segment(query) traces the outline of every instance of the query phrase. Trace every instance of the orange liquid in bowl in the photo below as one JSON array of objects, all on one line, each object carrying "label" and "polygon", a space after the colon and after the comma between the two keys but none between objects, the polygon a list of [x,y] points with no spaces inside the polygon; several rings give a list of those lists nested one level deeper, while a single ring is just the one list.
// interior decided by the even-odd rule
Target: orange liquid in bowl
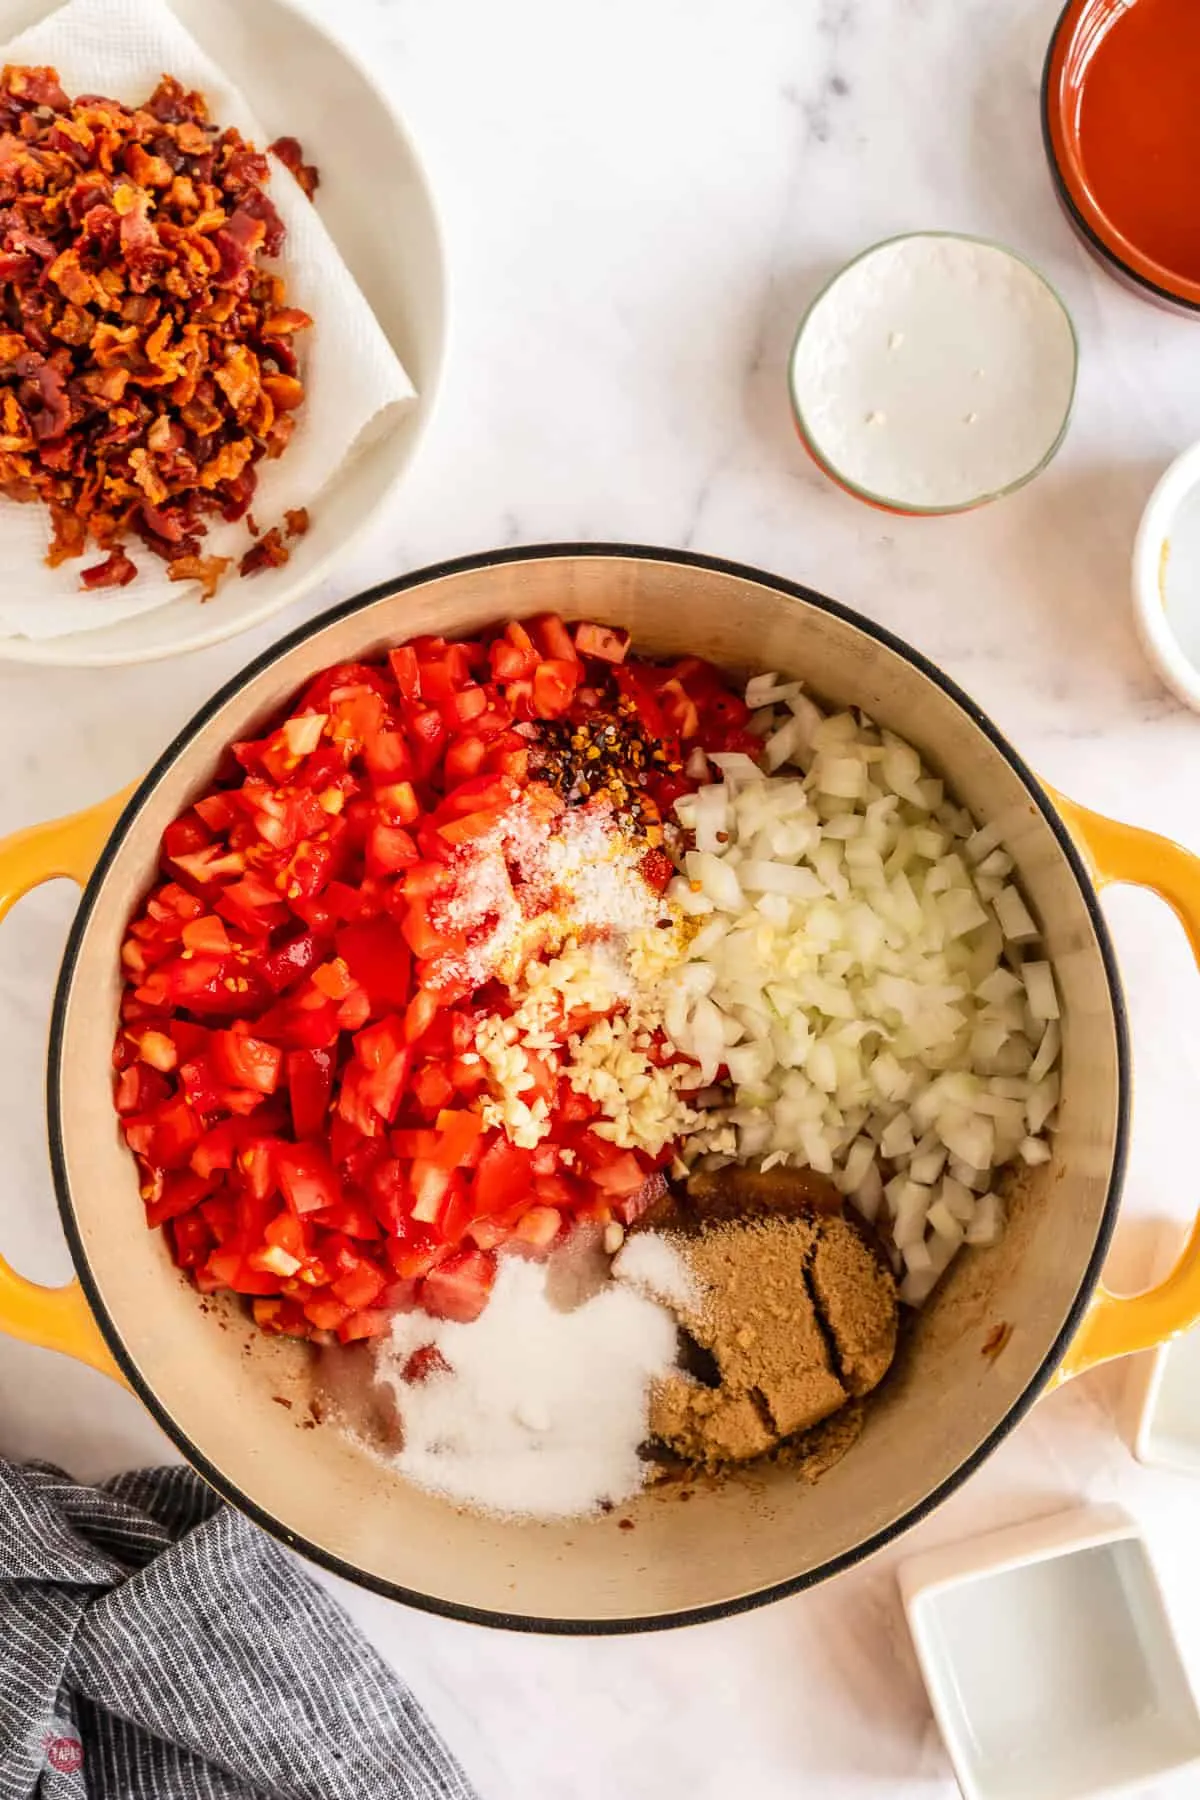
[{"label": "orange liquid in bowl", "polygon": [[1081,85],[1078,119],[1079,150],[1086,181],[1096,205],[1128,243],[1165,270],[1186,280],[1200,282],[1200,0],[1138,0],[1115,12],[1095,40]]}]

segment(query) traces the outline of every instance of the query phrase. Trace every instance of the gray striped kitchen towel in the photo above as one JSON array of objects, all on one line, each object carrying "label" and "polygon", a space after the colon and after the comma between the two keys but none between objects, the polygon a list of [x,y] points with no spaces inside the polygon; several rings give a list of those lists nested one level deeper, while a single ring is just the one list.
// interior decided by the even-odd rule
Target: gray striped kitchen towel
[{"label": "gray striped kitchen towel", "polygon": [[96,1487],[81,1486],[48,1464],[17,1468],[0,1457],[0,1800],[371,1800],[473,1800],[472,1789],[414,1700],[330,1597],[268,1535],[228,1508],[188,1468],[174,1467],[133,1472]]}]

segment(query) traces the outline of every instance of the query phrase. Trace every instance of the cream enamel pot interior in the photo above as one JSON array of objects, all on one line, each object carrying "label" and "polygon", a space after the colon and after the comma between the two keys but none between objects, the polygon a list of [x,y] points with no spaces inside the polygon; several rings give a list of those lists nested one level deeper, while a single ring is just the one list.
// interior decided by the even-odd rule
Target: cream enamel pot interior
[{"label": "cream enamel pot interior", "polygon": [[[1167,1283],[1150,1294],[1118,1301],[1097,1286],[1122,1183],[1129,1096],[1128,1056],[1120,984],[1095,893],[1103,879],[1139,880],[1162,892],[1200,944],[1200,862],[1177,847],[1097,818],[1049,795],[974,705],[931,665],[885,632],[815,594],[750,569],[675,553],[610,545],[513,551],[449,564],[383,586],[306,625],[256,661],[193,719],[134,793],[73,819],[39,827],[0,847],[0,908],[38,880],[66,872],[87,883],[60,973],[48,1063],[49,1130],[56,1188],[80,1283],[48,1293],[0,1264],[0,1328],[87,1359],[128,1381],[188,1459],[234,1504],[323,1565],[378,1591],[453,1616],[521,1628],[574,1632],[651,1628],[718,1616],[812,1584],[861,1559],[927,1513],[976,1468],[1051,1381],[1170,1336],[1200,1319],[1200,1233]],[[647,1494],[618,1517],[561,1526],[496,1521],[460,1512],[407,1486],[358,1451],[331,1423],[304,1430],[309,1350],[258,1336],[233,1304],[219,1321],[171,1264],[162,1238],[145,1230],[135,1171],[115,1126],[110,1058],[120,981],[118,953],[127,917],[152,878],[162,828],[209,782],[229,742],[256,734],[308,678],[335,661],[371,655],[421,632],[469,635],[488,622],[550,610],[627,626],[642,651],[667,657],[695,651],[736,673],[771,667],[804,679],[825,701],[860,707],[916,744],[976,815],[1000,826],[1056,966],[1064,1010],[1063,1095],[1054,1159],[1015,1194],[1011,1226],[997,1248],[963,1255],[920,1318],[853,1451],[813,1487],[778,1469],[695,1490],[686,1506],[671,1489]],[[1006,1349],[993,1361],[982,1351],[999,1324],[1013,1327]]]}]

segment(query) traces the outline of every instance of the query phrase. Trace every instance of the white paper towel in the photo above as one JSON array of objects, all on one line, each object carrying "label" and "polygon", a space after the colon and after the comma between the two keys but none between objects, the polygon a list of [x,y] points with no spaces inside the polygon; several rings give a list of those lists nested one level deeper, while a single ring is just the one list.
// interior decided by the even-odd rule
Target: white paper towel
[{"label": "white paper towel", "polygon": [[[413,399],[413,386],[315,210],[286,168],[273,157],[269,192],[288,232],[278,266],[287,280],[288,302],[310,312],[315,324],[296,341],[307,394],[290,443],[280,460],[261,462],[253,510],[263,529],[279,521],[285,508],[317,507],[321,491],[363,441],[386,429],[393,412]],[[0,63],[53,64],[67,93],[103,93],[128,105],[145,102],[165,72],[205,94],[213,120],[236,129],[263,150],[268,139],[230,74],[217,66],[159,0],[70,0],[56,12],[0,49]],[[101,627],[167,603],[200,605],[197,586],[169,582],[160,559],[134,539],[126,546],[139,568],[138,578],[126,588],[80,592],[79,571],[105,554],[101,549],[52,570],[44,562],[51,535],[47,508],[0,499],[0,634],[45,638]],[[202,554],[240,554],[251,543],[244,523],[230,527],[218,519],[203,542]],[[306,159],[320,164],[320,144],[304,143]]]}]

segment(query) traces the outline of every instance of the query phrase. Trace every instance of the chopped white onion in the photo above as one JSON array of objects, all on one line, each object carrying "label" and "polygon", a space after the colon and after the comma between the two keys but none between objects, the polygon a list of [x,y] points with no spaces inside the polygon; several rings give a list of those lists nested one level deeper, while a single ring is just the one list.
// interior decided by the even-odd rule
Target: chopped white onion
[{"label": "chopped white onion", "polygon": [[996,826],[977,824],[924,768],[915,749],[851,711],[825,717],[795,682],[764,674],[746,689],[768,774],[742,752],[718,753],[707,760],[722,777],[676,803],[676,818],[695,836],[667,896],[696,924],[685,962],[664,978],[664,1024],[670,1041],[697,1062],[700,1083],[728,1080],[687,1146],[687,1158],[803,1164],[828,1173],[868,1220],[877,1218],[886,1199],[905,1302],[920,1304],[962,1243],[993,1243],[1003,1227],[1003,1208],[992,1191],[997,1169],[1016,1159],[1033,1167],[1050,1159],[1044,1135],[1059,1102],[1060,1006],[1051,965],[1033,949],[1038,933]]},{"label": "chopped white onion", "polygon": [[1001,889],[994,902],[994,909],[1005,938],[1014,943],[1028,942],[1038,937],[1038,930],[1019,892],[1010,885]]},{"label": "chopped white onion", "polygon": [[1056,1021],[1060,1015],[1053,974],[1049,963],[1044,961],[1027,961],[1021,964],[1021,975],[1025,988],[1031,1015],[1038,1022]]}]

